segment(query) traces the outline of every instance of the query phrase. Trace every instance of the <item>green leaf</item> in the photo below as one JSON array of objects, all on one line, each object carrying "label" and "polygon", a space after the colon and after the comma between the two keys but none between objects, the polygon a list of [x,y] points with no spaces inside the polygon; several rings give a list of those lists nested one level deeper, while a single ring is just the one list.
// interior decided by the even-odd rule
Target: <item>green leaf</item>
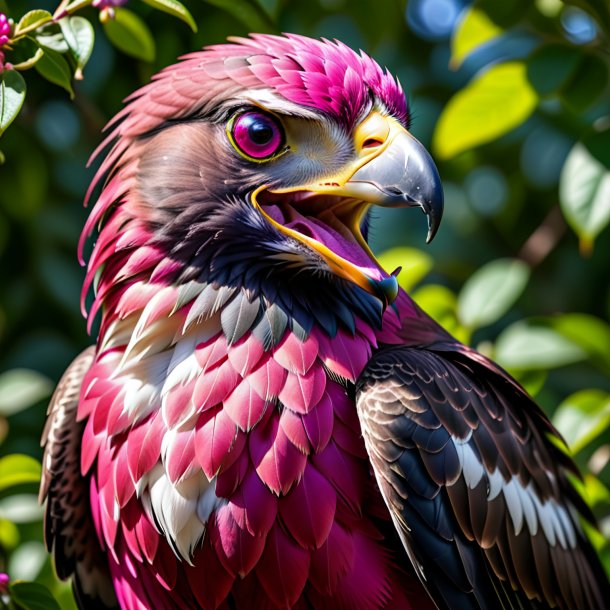
[{"label": "green leaf", "polygon": [[535,50],[527,60],[527,76],[530,82],[540,96],[544,97],[554,93],[558,93],[567,84],[574,73],[582,55],[581,51],[576,47],[563,44],[553,43],[544,45]]},{"label": "green leaf", "polygon": [[567,221],[582,241],[585,248],[590,248],[595,239],[610,221],[610,171],[592,155],[583,143],[579,142],[574,145],[562,169],[559,188],[560,203],[564,215]]},{"label": "green leaf", "polygon": [[176,0],[142,0],[148,5],[156,9],[171,15],[180,19],[188,25],[193,32],[197,32],[197,26],[191,14],[185,6],[180,2]]},{"label": "green leaf", "polygon": [[521,124],[529,117],[536,107],[537,96],[527,79],[525,64],[518,62],[511,62],[493,66],[475,79],[452,97],[441,114],[433,137],[433,146],[440,159],[448,159],[460,153],[493,140]]},{"label": "green leaf", "polygon": [[38,500],[37,494],[31,493],[25,493],[15,494],[13,493],[5,497],[0,500],[0,518],[7,519],[18,524],[33,523],[42,520],[44,512]]},{"label": "green leaf", "polygon": [[576,112],[582,112],[588,109],[593,103],[597,101],[607,85],[608,81],[608,67],[605,61],[598,57],[589,53],[585,53],[578,65],[573,77],[563,89],[561,93],[561,97],[568,106]]},{"label": "green leaf", "polygon": [[491,261],[476,271],[464,285],[458,297],[458,316],[463,325],[471,329],[476,329],[494,322],[507,312],[523,291],[529,278],[529,268],[524,262],[514,259],[507,259]]},{"label": "green leaf", "polygon": [[75,78],[79,79],[82,78],[82,71],[89,59],[93,50],[95,34],[92,24],[85,18],[78,16],[63,18],[59,22],[65,40],[76,63]]},{"label": "green leaf", "polygon": [[102,25],[106,34],[112,43],[121,51],[133,57],[150,63],[154,60],[156,52],[154,39],[148,27],[140,17],[127,9],[117,7],[115,9],[115,17],[104,21]]},{"label": "green leaf", "polygon": [[69,52],[69,47],[58,23],[54,23],[46,26],[37,32],[33,38],[37,45],[42,47],[45,49],[50,49],[62,54]]},{"label": "green leaf", "polygon": [[52,17],[51,13],[45,10],[36,9],[28,12],[21,18],[15,27],[13,36],[16,37],[23,35],[24,30],[27,32],[33,31],[39,27],[52,21]]},{"label": "green leaf", "polygon": [[35,371],[26,369],[14,369],[0,374],[0,415],[8,416],[21,411],[35,404],[50,395],[53,388],[52,382],[46,377]]},{"label": "green leaf", "polygon": [[414,248],[402,247],[398,247],[385,251],[377,256],[377,260],[388,273],[392,273],[397,267],[402,267],[402,269],[397,277],[398,283],[404,290],[409,291],[425,277],[429,273],[433,266],[433,262],[431,257],[423,252]]},{"label": "green leaf", "polygon": [[29,581],[38,578],[43,567],[48,557],[48,553],[41,541],[30,540],[22,543],[10,556],[7,572],[10,574],[12,579]]},{"label": "green leaf", "polygon": [[21,454],[11,454],[0,459],[0,492],[13,486],[30,483],[39,483],[41,475],[41,466],[39,462],[33,458],[29,456]]},{"label": "green leaf", "polygon": [[602,320],[591,315],[575,313],[573,314],[563,314],[549,320],[550,325],[563,336],[581,347],[594,362],[610,375],[610,326]]},{"label": "green leaf", "polygon": [[474,6],[464,11],[459,23],[454,31],[451,41],[451,52],[450,67],[453,69],[458,69],[466,57],[476,49],[502,34],[503,30],[490,20],[486,13]]},{"label": "green leaf", "polygon": [[24,610],[61,610],[59,605],[50,592],[45,586],[37,582],[15,581],[9,585],[9,591],[12,601]]},{"label": "green leaf", "polygon": [[247,0],[204,0],[209,4],[221,8],[225,10],[243,23],[248,27],[248,31],[259,32],[265,32],[274,31],[274,26],[265,15]]},{"label": "green leaf", "polygon": [[19,72],[12,70],[4,70],[0,77],[0,136],[18,115],[24,101],[26,93],[26,86],[25,81]]},{"label": "green leaf", "polygon": [[45,79],[65,89],[69,93],[71,100],[75,96],[72,87],[72,73],[68,63],[64,57],[56,51],[47,47],[43,47],[44,54],[42,58],[36,63],[35,68]]},{"label": "green leaf", "polygon": [[417,304],[448,331],[461,341],[468,342],[470,337],[468,333],[459,323],[457,319],[457,300],[455,294],[445,286],[432,284],[420,287],[411,295]]},{"label": "green leaf", "polygon": [[495,357],[502,366],[510,369],[533,370],[540,370],[558,367],[583,360],[587,357],[584,350],[555,331],[548,328],[531,326],[522,320],[506,328],[497,339],[495,347]]},{"label": "green leaf", "polygon": [[600,390],[588,389],[573,394],[560,404],[553,417],[553,422],[562,434],[573,452],[577,453],[586,447],[610,426],[610,395]]}]

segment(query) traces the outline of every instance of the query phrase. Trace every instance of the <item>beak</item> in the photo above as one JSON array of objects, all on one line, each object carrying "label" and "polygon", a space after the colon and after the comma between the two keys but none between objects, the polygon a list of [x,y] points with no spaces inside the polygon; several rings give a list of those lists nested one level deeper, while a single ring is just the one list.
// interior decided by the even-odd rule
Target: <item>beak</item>
[{"label": "beak", "polygon": [[[370,204],[385,207],[420,207],[427,216],[428,222],[427,242],[431,241],[438,229],[443,211],[443,192],[439,175],[434,162],[424,147],[401,125],[394,119],[374,111],[354,130],[354,146],[357,156],[336,176],[325,177],[324,182],[270,190],[270,192],[278,194],[298,191],[347,198],[352,201],[346,223],[357,240],[374,261],[374,256],[360,233],[360,220]],[[382,279],[374,279],[357,266],[336,254],[319,242],[276,223],[257,205],[262,213],[281,231],[298,239],[318,251],[324,258],[335,273],[357,284],[380,299],[385,306],[393,302],[398,293],[398,283],[394,273]],[[253,198],[256,204],[256,192]]]},{"label": "beak", "polygon": [[442,216],[444,204],[443,190],[438,172],[432,159],[422,144],[404,129],[399,129],[383,151],[358,169],[344,185],[341,194],[384,207],[420,207],[427,216],[428,226],[427,243],[431,241],[438,230]]}]

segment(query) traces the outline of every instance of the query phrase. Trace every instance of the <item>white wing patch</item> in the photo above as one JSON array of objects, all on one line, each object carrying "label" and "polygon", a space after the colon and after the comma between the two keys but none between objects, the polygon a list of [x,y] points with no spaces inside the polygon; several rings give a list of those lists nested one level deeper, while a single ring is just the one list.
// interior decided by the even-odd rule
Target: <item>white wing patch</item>
[{"label": "white wing patch", "polygon": [[487,471],[470,444],[471,434],[462,439],[451,436],[460,464],[465,483],[472,490],[484,481],[487,486],[487,499],[490,503],[502,493],[516,535],[519,535],[525,526],[533,537],[541,528],[550,545],[560,544],[564,549],[577,547],[577,539],[574,522],[570,519],[566,508],[551,498],[541,501],[531,481],[525,486],[518,476],[512,476],[507,481],[497,468],[492,472]]}]

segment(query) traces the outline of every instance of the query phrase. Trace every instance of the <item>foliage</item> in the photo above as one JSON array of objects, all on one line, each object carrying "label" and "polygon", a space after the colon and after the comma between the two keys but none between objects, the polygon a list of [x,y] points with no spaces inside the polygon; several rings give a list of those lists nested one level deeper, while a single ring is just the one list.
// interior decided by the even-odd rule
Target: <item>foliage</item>
[{"label": "foliage", "polygon": [[[288,31],[340,39],[354,47],[362,47],[400,76],[413,107],[413,133],[429,147],[438,161],[446,192],[446,212],[440,234],[426,252],[418,249],[426,229],[410,211],[377,211],[370,238],[389,271],[402,267],[399,279],[418,302],[458,337],[499,361],[535,395],[571,446],[575,459],[585,474],[583,489],[600,523],[602,535],[591,533],[610,571],[610,291],[608,281],[610,202],[610,119],[609,64],[610,10],[605,0],[483,0],[467,5],[457,20],[455,13],[466,0],[382,0],[295,2],[284,0],[188,0],[186,8],[176,0],[90,0],[63,1],[57,9],[40,0],[32,7],[22,0],[0,0],[0,12],[11,16],[10,42],[1,48],[6,64],[0,83],[0,145],[7,159],[0,169],[0,372],[0,484],[0,571],[10,573],[12,604],[27,608],[73,608],[69,588],[55,579],[42,543],[41,512],[36,503],[41,453],[38,441],[51,388],[67,364],[89,342],[77,305],[83,276],[75,260],[76,242],[86,214],[80,204],[93,171],[84,169],[87,156],[99,142],[102,125],[120,108],[120,100],[182,53],[250,31]],[[160,10],[185,22],[190,29],[164,17]]]}]

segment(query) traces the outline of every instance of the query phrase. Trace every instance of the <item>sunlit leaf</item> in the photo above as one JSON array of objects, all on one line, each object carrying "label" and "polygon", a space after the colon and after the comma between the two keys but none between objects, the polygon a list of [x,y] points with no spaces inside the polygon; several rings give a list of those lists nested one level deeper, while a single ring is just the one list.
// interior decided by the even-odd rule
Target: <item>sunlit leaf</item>
[{"label": "sunlit leaf", "polygon": [[11,550],[19,544],[20,538],[19,529],[13,522],[6,519],[0,519],[0,548]]},{"label": "sunlit leaf", "polygon": [[24,610],[60,610],[60,606],[47,588],[43,585],[36,582],[16,581],[9,585],[10,596],[13,602],[17,604]]},{"label": "sunlit leaf", "polygon": [[156,52],[154,39],[148,27],[140,17],[131,11],[127,9],[117,7],[115,9],[115,17],[104,21],[102,25],[106,34],[112,43],[121,51],[133,57],[148,62],[153,62]]},{"label": "sunlit leaf", "polygon": [[461,341],[468,342],[470,338],[468,331],[461,326],[457,318],[457,297],[453,292],[444,286],[434,284],[431,284],[420,287],[412,293],[412,297],[421,308],[453,335]]},{"label": "sunlit leaf", "polygon": [[558,93],[568,82],[573,75],[580,60],[582,52],[578,48],[564,44],[552,43],[539,47],[527,60],[527,76],[530,82],[540,96],[547,96],[553,93]]},{"label": "sunlit leaf", "polygon": [[593,361],[610,374],[610,325],[598,318],[585,314],[574,313],[572,314],[564,314],[549,319],[549,324],[558,332],[581,347]]},{"label": "sunlit leaf", "polygon": [[74,95],[72,87],[72,73],[68,63],[62,54],[50,48],[44,47],[44,56],[36,63],[35,68],[41,75],[49,81],[65,89],[73,99]]},{"label": "sunlit leaf", "polygon": [[8,495],[0,500],[0,518],[7,519],[15,523],[20,524],[36,522],[41,520],[43,516],[43,509],[39,502],[36,494],[30,493]]},{"label": "sunlit leaf", "polygon": [[523,291],[529,278],[529,267],[521,261],[514,259],[499,259],[486,264],[475,272],[464,285],[458,297],[458,317],[465,326],[474,329],[493,323],[506,313]]},{"label": "sunlit leaf", "polygon": [[14,414],[35,404],[44,398],[49,397],[53,387],[52,382],[46,377],[35,371],[26,369],[14,369],[0,374],[0,414],[6,416]]},{"label": "sunlit leaf", "polygon": [[519,62],[510,62],[493,66],[476,78],[451,98],[440,116],[433,138],[433,147],[440,158],[447,159],[481,144],[486,143],[506,133],[524,122],[536,108],[537,96],[527,79],[525,65]]},{"label": "sunlit leaf", "polygon": [[43,544],[38,541],[28,541],[19,546],[9,558],[8,572],[13,580],[33,580],[37,578],[48,556],[48,554]]},{"label": "sunlit leaf", "polygon": [[468,55],[481,46],[502,34],[503,30],[499,27],[489,18],[485,12],[475,6],[464,10],[459,23],[454,31],[451,41],[451,54],[450,65],[453,69],[457,69]]},{"label": "sunlit leaf", "polygon": [[193,32],[197,32],[197,26],[191,14],[183,4],[177,0],[142,0],[147,4],[156,9],[171,15],[180,19],[188,25]]},{"label": "sunlit leaf", "polygon": [[586,359],[586,352],[580,347],[550,328],[531,326],[525,322],[521,321],[510,326],[501,333],[496,342],[495,349],[495,357],[502,366],[511,369],[537,370],[555,368]]},{"label": "sunlit leaf", "polygon": [[30,483],[38,483],[41,475],[41,466],[39,462],[30,456],[19,454],[11,454],[0,459],[0,492],[12,486]]},{"label": "sunlit leaf", "polygon": [[45,24],[52,21],[52,14],[46,10],[36,9],[24,14],[15,27],[14,33],[14,37],[20,36],[27,28],[27,32],[32,31]]},{"label": "sunlit leaf", "polygon": [[573,394],[560,404],[553,417],[554,424],[562,434],[573,452],[577,453],[586,447],[610,426],[610,395],[600,390],[588,389]]},{"label": "sunlit leaf", "polygon": [[583,243],[586,248],[590,246],[598,235],[610,222],[610,171],[592,155],[583,143],[579,142],[572,149],[562,169],[559,190],[561,207],[566,219]]},{"label": "sunlit leaf", "polygon": [[397,247],[383,252],[377,258],[382,267],[390,274],[399,267],[402,267],[397,279],[400,286],[407,291],[420,282],[429,272],[432,268],[433,264],[432,258],[425,253],[414,248],[402,247]]},{"label": "sunlit leaf", "polygon": [[58,21],[69,49],[76,62],[76,67],[75,78],[82,78],[82,71],[89,59],[93,49],[95,36],[93,27],[88,20],[79,16],[67,17]]},{"label": "sunlit leaf", "polygon": [[12,70],[4,70],[0,76],[0,136],[18,115],[24,101],[26,93],[26,86],[25,81],[19,72]]}]

